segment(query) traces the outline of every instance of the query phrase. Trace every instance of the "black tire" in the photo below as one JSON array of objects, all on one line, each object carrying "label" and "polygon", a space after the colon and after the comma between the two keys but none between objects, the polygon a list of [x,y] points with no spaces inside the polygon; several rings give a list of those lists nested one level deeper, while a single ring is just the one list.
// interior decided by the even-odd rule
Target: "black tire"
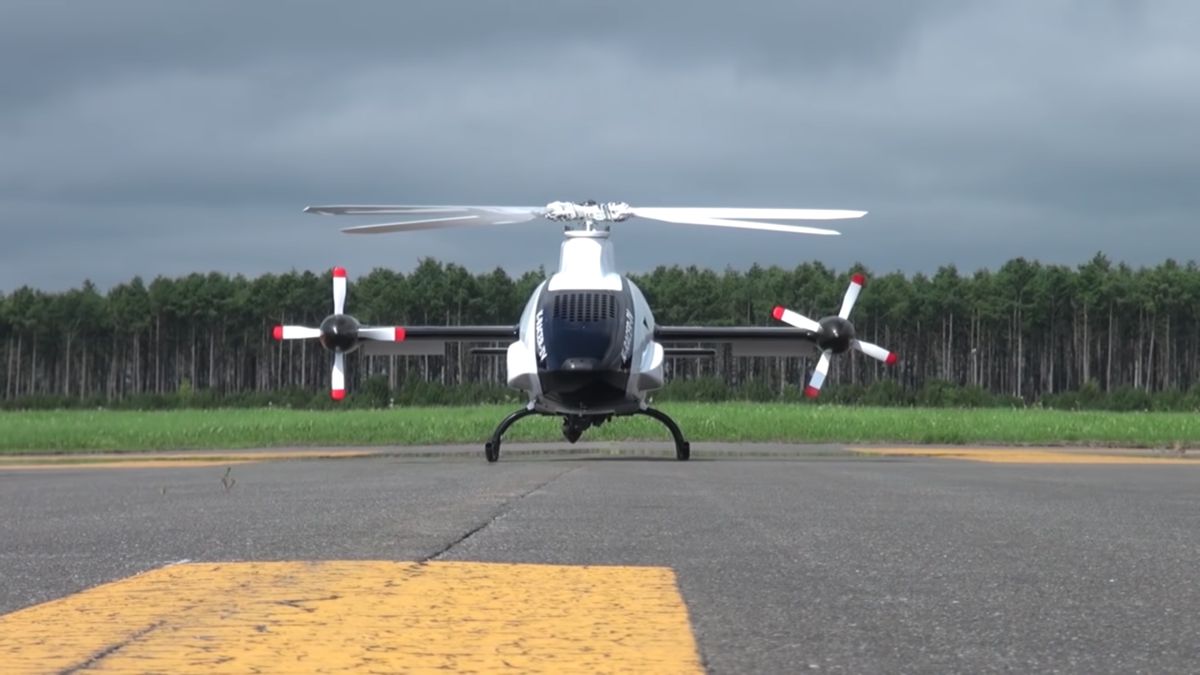
[{"label": "black tire", "polygon": [[489,463],[494,463],[498,461],[499,457],[499,443],[489,442],[485,444],[485,457]]},{"label": "black tire", "polygon": [[685,442],[676,445],[676,457],[678,461],[686,461],[690,459],[690,443],[685,441]]}]

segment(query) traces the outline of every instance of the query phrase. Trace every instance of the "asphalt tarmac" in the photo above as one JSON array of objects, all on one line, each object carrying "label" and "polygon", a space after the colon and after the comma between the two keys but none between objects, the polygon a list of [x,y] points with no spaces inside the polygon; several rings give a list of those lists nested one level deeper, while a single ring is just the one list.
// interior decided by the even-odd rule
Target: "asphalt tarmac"
[{"label": "asphalt tarmac", "polygon": [[672,569],[690,626],[699,664],[711,673],[877,672],[1198,672],[1200,665],[1200,464],[1192,465],[997,464],[956,459],[862,456],[827,447],[739,449],[733,446],[697,446],[689,463],[667,459],[664,446],[576,455],[545,446],[516,446],[494,466],[461,448],[360,457],[157,468],[0,469],[0,615],[182,561],[377,561],[531,563],[567,566],[629,566]]}]

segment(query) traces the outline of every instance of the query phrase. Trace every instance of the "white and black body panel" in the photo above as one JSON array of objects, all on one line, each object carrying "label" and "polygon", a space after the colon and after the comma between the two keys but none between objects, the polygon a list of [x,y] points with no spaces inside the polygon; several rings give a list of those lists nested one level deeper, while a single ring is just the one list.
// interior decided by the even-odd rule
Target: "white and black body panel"
[{"label": "white and black body panel", "polygon": [[540,382],[538,378],[538,363],[536,337],[536,326],[538,302],[547,283],[543,281],[534,291],[523,311],[518,324],[518,340],[508,346],[506,358],[507,372],[507,383],[509,387],[526,391],[529,395],[531,402],[536,402],[541,394]]},{"label": "white and black body panel", "polygon": [[664,346],[655,341],[656,326],[653,314],[645,297],[637,286],[626,279],[635,309],[635,321],[632,340],[636,357],[635,366],[630,376],[627,392],[645,407],[645,398],[648,393],[664,386],[664,373],[665,353]]},{"label": "white and black body panel", "polygon": [[643,365],[654,367],[653,318],[643,294],[626,278],[616,272],[607,230],[568,231],[562,246],[560,270],[536,289],[521,316],[519,341],[508,348],[508,385],[528,392],[533,409],[551,414],[604,415],[631,413],[645,406],[646,383],[662,385],[661,356],[657,362],[658,373],[644,378]]}]

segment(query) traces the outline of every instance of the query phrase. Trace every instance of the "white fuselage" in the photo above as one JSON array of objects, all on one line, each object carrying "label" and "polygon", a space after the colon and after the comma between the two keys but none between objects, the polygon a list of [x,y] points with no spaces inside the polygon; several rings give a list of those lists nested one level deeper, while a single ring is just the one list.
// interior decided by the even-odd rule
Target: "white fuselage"
[{"label": "white fuselage", "polygon": [[663,347],[654,341],[654,315],[639,288],[615,270],[612,244],[607,230],[586,229],[565,232],[558,271],[535,289],[520,318],[519,339],[507,348],[508,385],[527,392],[531,408],[545,413],[590,415],[623,414],[647,407],[646,394],[663,386]]}]

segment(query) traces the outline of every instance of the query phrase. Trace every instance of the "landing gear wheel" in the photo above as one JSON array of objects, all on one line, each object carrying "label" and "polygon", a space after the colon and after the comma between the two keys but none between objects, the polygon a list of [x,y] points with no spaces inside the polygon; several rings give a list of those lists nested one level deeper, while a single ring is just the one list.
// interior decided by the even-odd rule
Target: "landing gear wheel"
[{"label": "landing gear wheel", "polygon": [[486,460],[490,463],[498,462],[499,456],[499,442],[487,442],[485,445],[485,454]]},{"label": "landing gear wheel", "polygon": [[676,459],[680,461],[686,461],[690,459],[690,443],[685,441],[681,444],[677,444],[676,449]]}]

